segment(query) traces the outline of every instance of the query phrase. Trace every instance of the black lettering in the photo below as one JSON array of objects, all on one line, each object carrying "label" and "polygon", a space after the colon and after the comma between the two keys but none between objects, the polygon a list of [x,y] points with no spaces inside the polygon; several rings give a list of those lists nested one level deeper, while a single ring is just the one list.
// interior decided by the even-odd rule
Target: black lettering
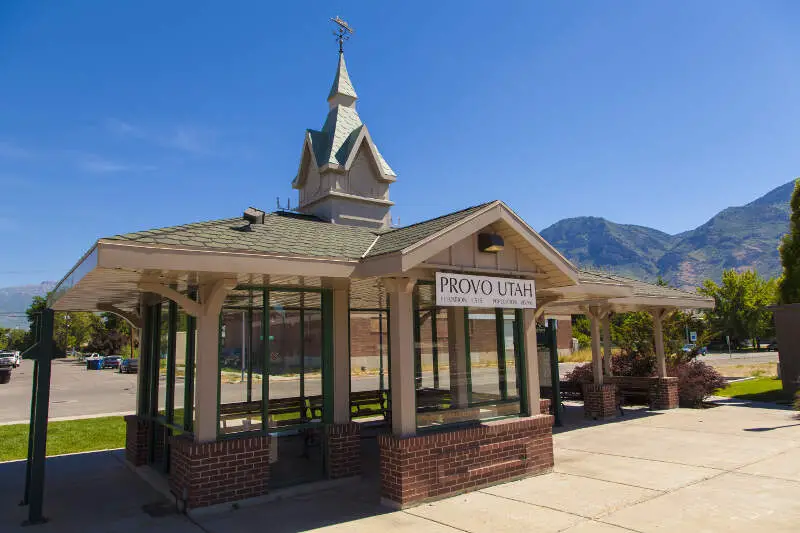
[{"label": "black lettering", "polygon": [[498,288],[498,294],[501,296],[506,296],[507,292],[508,282],[502,283],[499,281],[497,282]]},{"label": "black lettering", "polygon": [[523,287],[523,293],[524,295],[529,297],[533,297],[533,295],[532,284],[528,283],[526,283]]},{"label": "black lettering", "polygon": [[[462,279],[458,281],[459,291],[462,293],[469,293],[470,285],[470,283],[468,279],[462,278]],[[466,288],[464,288],[464,283],[466,283]]]},{"label": "black lettering", "polygon": [[483,280],[481,283],[481,290],[483,294],[489,296],[492,292],[492,283],[488,280]]},{"label": "black lettering", "polygon": [[449,278],[450,284],[450,290],[453,292],[459,292],[457,286],[457,280],[454,276]]},{"label": "black lettering", "polygon": [[440,292],[444,292],[445,288],[449,283],[449,279],[445,276],[441,276],[440,279]]},{"label": "black lettering", "polygon": [[478,290],[479,284],[478,280],[474,279],[469,279],[471,289],[473,294],[477,294]]}]

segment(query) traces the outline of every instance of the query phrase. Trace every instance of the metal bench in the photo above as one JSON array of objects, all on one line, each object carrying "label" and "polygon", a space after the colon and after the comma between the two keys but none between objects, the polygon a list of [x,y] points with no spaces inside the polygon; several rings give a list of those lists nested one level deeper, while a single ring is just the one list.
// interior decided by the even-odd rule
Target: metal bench
[{"label": "metal bench", "polygon": [[388,395],[387,391],[378,390],[351,392],[350,399],[351,417],[361,417],[381,415],[384,419],[388,419]]}]

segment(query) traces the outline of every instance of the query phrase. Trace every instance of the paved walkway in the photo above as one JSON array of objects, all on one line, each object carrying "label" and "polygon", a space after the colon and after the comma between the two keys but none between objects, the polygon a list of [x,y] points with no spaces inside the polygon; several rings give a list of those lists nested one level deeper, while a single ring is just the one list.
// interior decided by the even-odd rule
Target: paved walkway
[{"label": "paved walkway", "polygon": [[705,410],[679,410],[658,413],[638,412],[609,423],[587,423],[579,418],[579,408],[569,408],[568,418],[573,424],[555,436],[556,469],[550,474],[503,485],[398,512],[391,512],[377,504],[375,475],[341,488],[195,518],[196,522],[168,511],[169,505],[147,506],[164,500],[122,465],[120,452],[105,452],[52,459],[49,466],[46,511],[52,522],[35,528],[18,528],[26,513],[16,505],[22,490],[23,463],[0,464],[0,531],[82,532],[223,533],[242,531],[288,532],[314,530],[329,533],[351,531],[405,531],[417,533],[565,531],[571,533],[658,532],[794,532],[800,529],[800,422],[790,410],[728,404]]}]

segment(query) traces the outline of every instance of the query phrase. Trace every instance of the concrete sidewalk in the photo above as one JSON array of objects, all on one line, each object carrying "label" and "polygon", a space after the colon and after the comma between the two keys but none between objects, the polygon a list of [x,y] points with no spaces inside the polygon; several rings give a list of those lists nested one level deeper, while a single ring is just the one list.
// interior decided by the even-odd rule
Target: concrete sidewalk
[{"label": "concrete sidewalk", "polygon": [[[52,522],[24,531],[83,532],[189,532],[224,533],[261,530],[273,532],[315,531],[504,532],[686,532],[800,531],[800,422],[790,410],[726,404],[710,409],[661,412],[630,412],[626,417],[607,423],[584,422],[577,407],[568,407],[567,420],[573,423],[555,435],[556,467],[552,474],[526,479],[402,511],[391,511],[378,505],[377,475],[374,471],[359,482],[305,496],[297,496],[242,509],[195,516],[194,520],[170,512],[170,505],[122,464],[120,452],[103,452],[51,459],[48,465],[46,513]],[[0,464],[0,531],[22,531],[18,526],[25,516],[25,509],[15,506],[21,495],[24,463]]]}]

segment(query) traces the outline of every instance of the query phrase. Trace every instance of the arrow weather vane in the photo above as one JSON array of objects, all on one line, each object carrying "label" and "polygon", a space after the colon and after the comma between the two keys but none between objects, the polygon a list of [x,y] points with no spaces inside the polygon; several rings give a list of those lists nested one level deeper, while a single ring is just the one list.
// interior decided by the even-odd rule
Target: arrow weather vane
[{"label": "arrow weather vane", "polygon": [[348,23],[337,16],[334,18],[329,19],[339,27],[333,33],[339,45],[339,54],[343,54],[343,43],[350,38],[350,35],[354,33],[354,30],[347,24]]}]

